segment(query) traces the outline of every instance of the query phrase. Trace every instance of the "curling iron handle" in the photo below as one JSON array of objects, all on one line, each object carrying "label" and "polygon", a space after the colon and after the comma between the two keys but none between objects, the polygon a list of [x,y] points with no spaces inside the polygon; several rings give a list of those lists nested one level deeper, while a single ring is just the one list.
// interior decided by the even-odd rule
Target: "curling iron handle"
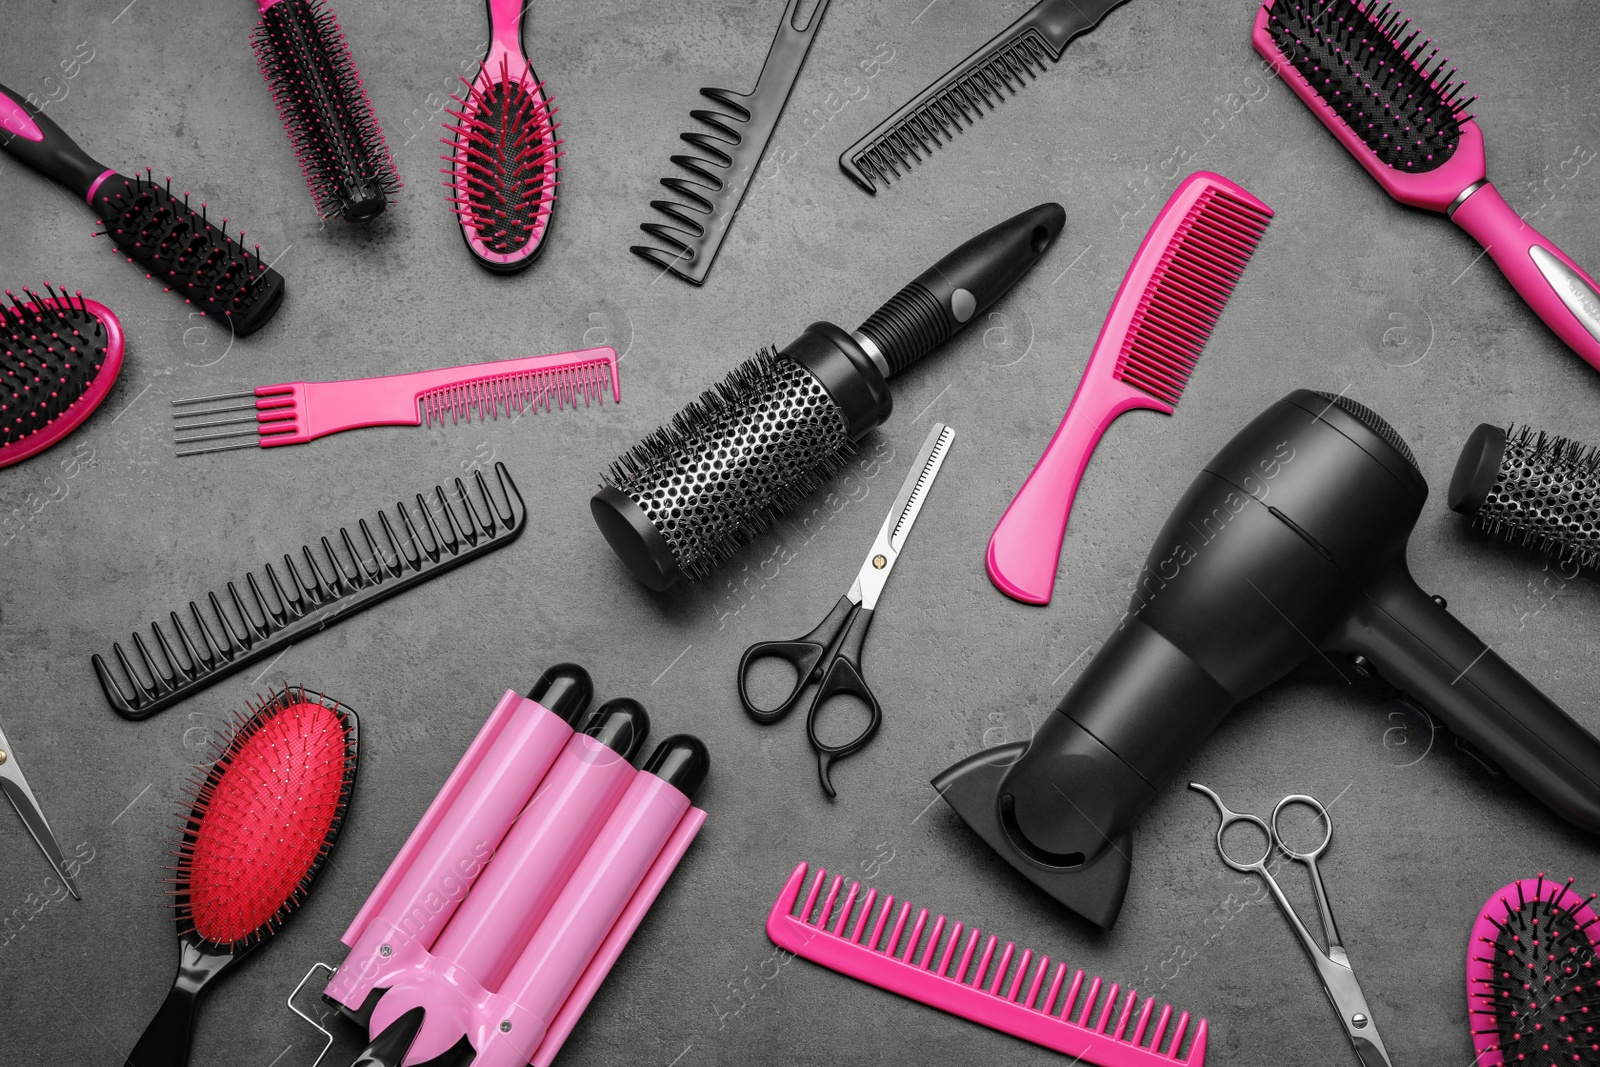
[{"label": "curling iron handle", "polygon": [[1401,565],[1372,597],[1363,599],[1331,647],[1368,655],[1385,679],[1414,695],[1455,733],[1465,737],[1502,766],[1513,779],[1571,823],[1591,833],[1600,833],[1600,741],[1511,667],[1439,603],[1422,591]]}]

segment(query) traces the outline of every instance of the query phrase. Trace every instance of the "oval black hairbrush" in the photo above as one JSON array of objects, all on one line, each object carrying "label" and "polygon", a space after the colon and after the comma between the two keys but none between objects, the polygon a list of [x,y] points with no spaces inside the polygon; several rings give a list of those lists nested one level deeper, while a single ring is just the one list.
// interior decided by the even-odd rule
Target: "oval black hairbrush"
[{"label": "oval black hairbrush", "polygon": [[0,84],[0,149],[51,179],[60,182],[89,205],[118,249],[155,279],[203,313],[230,324],[239,337],[255,331],[274,315],[282,299],[285,280],[262,260],[259,249],[246,250],[242,228],[229,235],[225,217],[220,228],[211,223],[204,203],[198,212],[190,207],[188,194],[173,195],[168,181],[157,182],[150,171],[129,178],[91,158],[54,122],[13,91]]},{"label": "oval black hairbrush", "polygon": [[1471,517],[1475,526],[1516,543],[1586,567],[1600,567],[1600,449],[1528,427],[1506,429],[1483,423],[1473,431],[1463,449],[1451,481],[1447,501],[1451,509]]},{"label": "oval black hairbrush", "polygon": [[1066,223],[1062,206],[1048,202],[1022,212],[967,241],[898,292],[852,334],[829,322],[815,322],[781,351],[764,349],[684,408],[672,420],[614,462],[590,508],[610,546],[642,583],[658,591],[702,578],[820,486],[854,456],[855,442],[887,419],[893,407],[888,380],[943,343],[1007,292],[1048,250]]}]

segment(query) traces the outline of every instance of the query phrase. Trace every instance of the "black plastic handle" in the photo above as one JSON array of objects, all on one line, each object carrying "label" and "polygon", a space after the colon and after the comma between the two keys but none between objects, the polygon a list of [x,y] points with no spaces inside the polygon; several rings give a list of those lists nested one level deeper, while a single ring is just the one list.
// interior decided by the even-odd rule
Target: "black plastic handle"
[{"label": "black plastic handle", "polygon": [[[15,91],[0,84],[0,148],[46,176],[62,183],[87,202],[89,191],[97,179],[109,169],[91,157],[54,122]],[[31,133],[36,130],[41,139],[35,140]]]},{"label": "black plastic handle", "polygon": [[1066,217],[1061,205],[1047,202],[1016,215],[967,241],[903,288],[864,323],[859,332],[867,336],[882,353],[893,376],[950,338],[955,332],[987,310],[1043,257],[1064,228]]},{"label": "black plastic handle", "polygon": [[[864,641],[873,616],[872,609],[861,608],[853,617],[824,673],[807,717],[807,733],[809,742],[818,755],[819,782],[829,798],[837,796],[831,781],[831,770],[833,763],[858,751],[871,741],[883,722],[881,707],[864,678],[860,666]],[[842,745],[827,745],[817,736],[816,723],[820,712],[829,701],[841,695],[853,696],[864,702],[870,710],[869,722],[858,736]]]},{"label": "black plastic handle", "polygon": [[188,1063],[200,998],[211,982],[226,971],[250,950],[233,954],[218,946],[201,943],[195,935],[180,938],[180,961],[178,973],[171,990],[126,1061],[125,1067],[183,1067]]},{"label": "black plastic handle", "polygon": [[[847,617],[857,606],[845,595],[831,610],[826,618],[810,633],[790,641],[759,642],[748,647],[741,656],[737,677],[740,700],[745,711],[753,720],[764,725],[775,723],[787,715],[798,703],[804,690],[817,679],[819,663],[845,630]],[[748,679],[752,665],[760,659],[781,659],[795,667],[797,675],[793,689],[781,704],[772,708],[761,708],[754,703],[748,691]]]},{"label": "black plastic handle", "polygon": [[1591,833],[1600,833],[1600,740],[1519,674],[1438,602],[1419,589],[1408,573],[1400,571],[1390,575],[1373,599],[1364,598],[1331,647],[1367,654],[1385,679],[1414,695],[1420,703],[1500,765],[1514,780],[1568,821]]}]

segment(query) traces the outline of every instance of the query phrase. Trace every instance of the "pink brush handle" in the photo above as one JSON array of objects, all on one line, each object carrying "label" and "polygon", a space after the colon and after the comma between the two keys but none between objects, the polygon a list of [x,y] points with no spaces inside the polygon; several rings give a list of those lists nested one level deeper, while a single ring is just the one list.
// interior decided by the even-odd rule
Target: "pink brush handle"
[{"label": "pink brush handle", "polygon": [[997,525],[989,541],[986,564],[991,580],[1004,594],[1026,603],[1046,604],[1051,600],[1064,534],[1078,485],[1094,450],[1106,428],[1122,413],[1139,408],[1170,411],[1143,393],[1114,380],[1086,375],[1051,442]]},{"label": "pink brush handle", "polygon": [[508,59],[510,80],[519,80],[529,65],[522,44],[522,32],[523,20],[532,0],[489,0],[490,34],[491,39],[488,55],[485,60],[485,67],[498,72],[502,57]]},{"label": "pink brush handle", "polygon": [[1456,209],[1452,218],[1487,250],[1511,284],[1536,313],[1566,344],[1593,366],[1600,370],[1600,290],[1589,276],[1549,240],[1516,214],[1491,183],[1485,183]]}]

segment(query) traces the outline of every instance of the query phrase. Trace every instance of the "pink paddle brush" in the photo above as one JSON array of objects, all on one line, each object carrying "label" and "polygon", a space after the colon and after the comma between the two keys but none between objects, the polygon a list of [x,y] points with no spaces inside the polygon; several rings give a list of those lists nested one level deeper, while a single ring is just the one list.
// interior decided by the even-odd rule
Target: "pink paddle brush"
[{"label": "pink paddle brush", "polygon": [[104,400],[117,379],[125,350],[121,324],[108,307],[77,294],[58,293],[46,283],[47,297],[24,289],[27,301],[20,301],[7,289],[12,308],[0,307],[0,468],[12,465],[52,446],[79,426]]},{"label": "pink paddle brush", "polygon": [[1408,205],[1446,214],[1483,246],[1517,291],[1547,325],[1588,363],[1600,370],[1600,291],[1593,280],[1555,245],[1521,219],[1487,179],[1483,134],[1466,110],[1471,103],[1447,58],[1391,4],[1371,0],[1267,0],[1256,16],[1252,40],[1256,49],[1321,121],[1392,197]]},{"label": "pink paddle brush", "polygon": [[462,79],[467,95],[452,97],[458,107],[448,111],[455,121],[444,126],[454,137],[442,142],[453,147],[444,172],[464,240],[477,261],[492,272],[509,273],[525,269],[538,257],[549,231],[555,205],[560,140],[555,137],[554,107],[527,59],[523,43],[524,18],[529,4],[521,0],[487,0],[490,29],[490,47],[473,82]]},{"label": "pink paddle brush", "polygon": [[987,570],[994,584],[1008,596],[1027,603],[1046,604],[1051,599],[1064,533],[1076,491],[1096,444],[1110,424],[1124,412],[1143,408],[1171,415],[1213,327],[1273,213],[1267,205],[1223,176],[1201,171],[1182,181],[1157,217],[1122,282],[1070,406],[1051,442],[994,530],[987,549]]},{"label": "pink paddle brush", "polygon": [[1521,879],[1498,890],[1485,904],[1473,926],[1467,954],[1466,989],[1475,1055],[1474,1066],[1577,1067],[1600,1064],[1600,974],[1594,893],[1585,898],[1573,890],[1571,877],[1564,885],[1546,879],[1542,873],[1535,879]]}]

